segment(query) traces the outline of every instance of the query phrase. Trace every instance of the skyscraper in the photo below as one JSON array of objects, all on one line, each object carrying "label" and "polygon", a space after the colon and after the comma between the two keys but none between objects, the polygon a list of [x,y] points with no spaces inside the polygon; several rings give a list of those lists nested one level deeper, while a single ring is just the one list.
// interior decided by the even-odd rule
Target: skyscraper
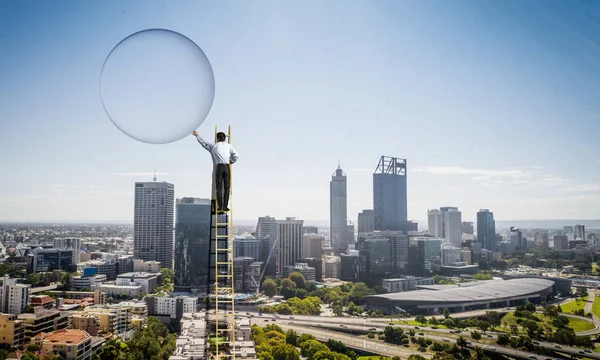
[{"label": "skyscraper", "polygon": [[422,272],[426,273],[439,270],[442,263],[442,251],[441,253],[442,239],[440,238],[417,238],[418,254],[418,264]]},{"label": "skyscraper", "polygon": [[302,258],[310,258],[321,259],[322,251],[323,236],[319,235],[311,234],[304,234],[302,240]]},{"label": "skyscraper", "polygon": [[278,240],[277,264],[278,274],[282,276],[284,269],[288,266],[293,266],[297,260],[302,258],[303,220],[297,220],[293,217],[287,217],[286,220],[281,220],[277,222]]},{"label": "skyscraper", "polygon": [[145,260],[158,261],[161,263],[161,267],[166,268],[173,269],[173,256],[174,238],[173,234],[174,212],[174,185],[166,182],[158,182],[135,182],[135,189],[134,218],[134,256],[139,259]]},{"label": "skyscraper", "polygon": [[461,213],[457,207],[441,207],[440,209],[443,215],[444,235],[445,241],[451,243],[455,246],[460,248],[462,241],[462,224]]},{"label": "skyscraper", "polygon": [[192,288],[196,289],[206,287],[210,270],[215,270],[209,268],[209,255],[211,208],[210,199],[190,198],[184,198],[176,200],[175,250],[175,274],[174,285],[183,291],[187,291]]},{"label": "skyscraper", "polygon": [[406,160],[398,158],[382,156],[373,176],[373,194],[374,216],[374,226],[375,230],[405,231],[407,220],[407,167]]},{"label": "skyscraper", "polygon": [[429,235],[436,237],[444,237],[443,215],[441,211],[437,209],[428,210],[428,231]]},{"label": "skyscraper", "polygon": [[477,214],[477,239],[481,244],[482,248],[491,251],[497,251],[497,243],[495,227],[495,223],[493,213],[486,209],[481,209]]},{"label": "skyscraper", "polygon": [[331,247],[345,250],[349,245],[354,243],[354,229],[349,228],[347,213],[347,179],[346,175],[338,165],[338,167],[332,176],[332,179],[330,183],[330,225]]},{"label": "skyscraper", "polygon": [[261,241],[261,256],[260,261],[265,263],[264,277],[270,277],[274,278],[277,274],[277,258],[278,246],[276,246],[278,233],[278,227],[276,219],[267,215],[258,219],[256,231],[257,238]]},{"label": "skyscraper", "polygon": [[366,233],[373,232],[374,230],[374,211],[370,209],[365,209],[360,213],[358,215],[358,227],[357,231],[359,234],[362,233]]}]

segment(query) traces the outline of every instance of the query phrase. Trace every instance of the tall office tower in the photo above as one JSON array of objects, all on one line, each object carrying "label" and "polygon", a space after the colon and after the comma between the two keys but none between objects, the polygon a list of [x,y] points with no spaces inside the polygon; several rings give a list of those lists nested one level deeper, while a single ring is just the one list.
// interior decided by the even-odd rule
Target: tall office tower
[{"label": "tall office tower", "polygon": [[408,270],[408,252],[409,242],[407,236],[401,231],[376,231],[372,233],[365,233],[359,234],[357,243],[359,252],[359,277],[360,281],[372,286],[380,284],[382,279],[402,275]]},{"label": "tall office tower", "polygon": [[275,218],[268,216],[260,217],[258,219],[256,231],[257,237],[261,242],[261,256],[260,261],[265,262],[264,277],[276,277],[278,268],[277,263],[278,255],[277,257],[278,248],[277,244],[278,228],[277,221]]},{"label": "tall office tower", "polygon": [[574,235],[576,240],[584,240],[586,239],[585,234],[585,225],[575,225],[574,228]]},{"label": "tall office tower", "polygon": [[210,199],[192,198],[187,197],[176,200],[175,248],[175,273],[174,284],[178,291],[188,291],[192,289],[206,288],[210,272],[215,270],[209,267],[210,233],[211,207]]},{"label": "tall office tower", "polygon": [[360,213],[358,215],[358,227],[357,231],[359,234],[362,233],[366,233],[373,232],[374,230],[374,211],[370,209],[365,209]]},{"label": "tall office tower", "polygon": [[382,156],[373,175],[373,191],[374,225],[375,230],[405,231],[407,220],[407,165],[406,160],[393,157]]},{"label": "tall office tower", "polygon": [[261,240],[258,239],[252,236],[248,235],[249,236],[235,236],[234,247],[234,258],[242,257],[246,257],[252,258],[252,261],[260,261],[261,257]]},{"label": "tall office tower", "polygon": [[440,209],[443,215],[444,235],[445,241],[451,243],[455,246],[460,248],[462,241],[462,222],[461,213],[457,207],[441,207]]},{"label": "tall office tower", "polygon": [[73,263],[77,264],[79,263],[81,244],[81,238],[74,238],[70,237],[68,238],[54,238],[53,240],[54,244],[54,248],[62,250],[73,250]]},{"label": "tall office tower", "polygon": [[288,266],[293,266],[297,259],[302,259],[303,220],[298,220],[294,217],[287,217],[286,220],[277,221],[278,240],[277,265],[278,274],[283,275],[284,269]]},{"label": "tall office tower", "polygon": [[314,226],[305,226],[303,230],[304,232],[304,234],[318,234],[318,227]]},{"label": "tall office tower", "polygon": [[491,251],[497,251],[498,246],[497,246],[494,216],[492,211],[491,213],[488,209],[481,209],[477,214],[477,239],[479,243],[481,243],[483,249]]},{"label": "tall office tower", "polygon": [[435,271],[437,271],[441,265],[442,261],[442,252],[441,254],[442,238],[417,238],[418,256],[418,263],[421,271],[425,273]]},{"label": "tall office tower", "polygon": [[354,236],[352,230],[352,238],[350,238],[348,230],[347,203],[347,179],[346,175],[338,165],[338,167],[332,176],[330,184],[330,230],[331,246],[336,249],[346,249],[348,245],[354,243]]},{"label": "tall office tower", "polygon": [[13,314],[18,315],[22,313],[27,305],[29,299],[30,285],[26,284],[17,284],[16,279],[12,279],[7,275],[6,275],[0,279],[1,284],[0,289],[0,297],[1,305],[0,312],[8,314]]},{"label": "tall office tower", "polygon": [[147,261],[159,261],[162,268],[166,268],[173,269],[173,258],[174,236],[173,230],[174,220],[174,185],[166,182],[158,182],[135,182],[135,189],[134,218],[134,256],[139,259]]},{"label": "tall office tower", "polygon": [[462,222],[462,226],[461,224],[462,229],[462,233],[466,234],[470,234],[470,235],[474,234],[474,231],[473,222]]},{"label": "tall office tower", "polygon": [[322,248],[323,236],[312,234],[304,234],[302,238],[302,258],[312,258],[321,259],[322,252]]},{"label": "tall office tower", "polygon": [[428,231],[429,235],[436,237],[444,237],[443,215],[441,211],[437,209],[428,210]]}]

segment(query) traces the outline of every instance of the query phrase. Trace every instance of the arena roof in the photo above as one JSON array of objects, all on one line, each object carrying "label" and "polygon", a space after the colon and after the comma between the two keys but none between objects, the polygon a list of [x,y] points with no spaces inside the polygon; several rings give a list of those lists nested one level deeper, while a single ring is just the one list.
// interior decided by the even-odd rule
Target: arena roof
[{"label": "arena roof", "polygon": [[452,286],[448,289],[436,290],[421,290],[368,296],[371,298],[376,298],[385,299],[396,302],[450,302],[457,303],[462,302],[467,303],[475,301],[488,301],[523,296],[540,292],[550,289],[554,284],[554,280],[529,278],[520,279],[487,281],[479,283],[470,283],[469,286]]}]

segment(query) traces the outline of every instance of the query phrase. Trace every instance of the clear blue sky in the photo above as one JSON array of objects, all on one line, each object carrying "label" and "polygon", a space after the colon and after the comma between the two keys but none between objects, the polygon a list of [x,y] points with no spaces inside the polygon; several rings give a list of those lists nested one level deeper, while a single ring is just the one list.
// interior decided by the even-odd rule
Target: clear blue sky
[{"label": "clear blue sky", "polygon": [[199,131],[210,138],[215,125],[232,125],[240,160],[234,171],[234,218],[251,220],[261,215],[294,216],[309,220],[327,220],[329,212],[329,180],[339,161],[348,175],[348,212],[353,219],[361,209],[372,208],[372,173],[381,155],[408,158],[409,219],[425,219],[428,207],[459,206],[465,220],[474,220],[477,209],[490,208],[498,219],[600,218],[600,3],[596,1],[239,1],[8,1],[0,1],[0,221],[77,220],[132,220],[134,181],[151,180],[155,166],[161,179],[175,184],[176,196],[209,197],[211,157],[190,137],[168,145],[142,144],[122,134],[104,114],[97,85],[102,64],[112,47],[129,34],[147,28],[168,28],[188,36],[205,51],[215,71],[216,93],[212,110]]}]

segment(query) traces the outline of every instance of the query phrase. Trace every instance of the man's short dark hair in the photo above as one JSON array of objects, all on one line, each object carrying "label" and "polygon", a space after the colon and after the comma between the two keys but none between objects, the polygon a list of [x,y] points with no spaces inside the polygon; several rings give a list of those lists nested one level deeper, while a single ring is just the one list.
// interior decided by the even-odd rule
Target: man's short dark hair
[{"label": "man's short dark hair", "polygon": [[218,141],[225,141],[226,139],[226,134],[222,132],[218,132],[216,136]]}]

